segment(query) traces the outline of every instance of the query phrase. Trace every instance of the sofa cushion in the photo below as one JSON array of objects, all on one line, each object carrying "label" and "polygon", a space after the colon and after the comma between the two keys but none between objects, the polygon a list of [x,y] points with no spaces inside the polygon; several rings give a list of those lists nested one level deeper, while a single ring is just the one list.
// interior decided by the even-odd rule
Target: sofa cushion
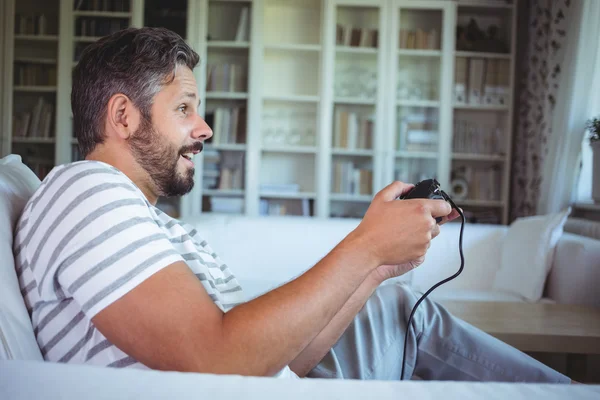
[{"label": "sofa cushion", "polygon": [[598,287],[600,280],[600,240],[565,232],[557,245],[555,259],[547,281],[546,290],[546,296],[550,297],[559,303],[588,305],[600,308],[600,291]]},{"label": "sofa cushion", "polygon": [[0,253],[4,258],[0,264],[0,359],[25,359],[42,360],[41,354],[33,333],[31,322],[22,298],[14,266],[13,249],[13,234],[15,226],[25,204],[40,184],[39,180],[34,173],[21,162],[20,155],[10,155],[0,160]]},{"label": "sofa cushion", "polygon": [[539,301],[543,293],[545,282],[554,260],[555,248],[563,232],[564,225],[571,211],[570,206],[566,209],[552,214],[519,218],[511,224],[502,246],[501,265],[495,277],[493,285],[494,290],[504,291],[521,296],[524,300],[533,302]]}]

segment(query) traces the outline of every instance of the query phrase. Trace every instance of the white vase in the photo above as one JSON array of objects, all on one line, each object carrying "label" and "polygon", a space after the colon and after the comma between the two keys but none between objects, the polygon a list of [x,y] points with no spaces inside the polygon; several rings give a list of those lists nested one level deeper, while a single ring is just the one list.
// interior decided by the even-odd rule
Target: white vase
[{"label": "white vase", "polygon": [[600,141],[596,141],[591,144],[593,153],[593,159],[592,182],[592,197],[595,203],[600,203]]}]

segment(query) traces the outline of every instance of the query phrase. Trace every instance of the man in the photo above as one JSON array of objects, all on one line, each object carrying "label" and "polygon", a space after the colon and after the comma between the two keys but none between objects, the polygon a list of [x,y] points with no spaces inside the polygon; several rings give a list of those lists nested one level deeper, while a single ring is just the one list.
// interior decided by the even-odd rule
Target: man
[{"label": "man", "polygon": [[413,186],[395,181],[376,195],[360,224],[318,263],[297,278],[253,300],[247,301],[234,275],[192,227],[171,218],[154,207],[159,196],[183,195],[193,188],[193,159],[213,133],[196,111],[200,100],[192,71],[199,57],[179,36],[164,29],[126,29],[88,46],[73,74],[72,103],[75,133],[85,161],[58,166],[50,173],[27,204],[17,227],[14,250],[19,280],[42,354],[46,360],[107,366],[281,377],[330,377],[358,379],[399,379],[405,335],[409,335],[405,377],[416,375],[424,379],[440,379],[569,382],[568,378],[455,318],[429,299],[421,304],[410,326],[405,322],[418,296],[403,284],[379,285],[419,265],[440,228],[434,218],[445,217],[441,224],[457,216],[446,202],[426,199],[398,201],[394,200]]}]

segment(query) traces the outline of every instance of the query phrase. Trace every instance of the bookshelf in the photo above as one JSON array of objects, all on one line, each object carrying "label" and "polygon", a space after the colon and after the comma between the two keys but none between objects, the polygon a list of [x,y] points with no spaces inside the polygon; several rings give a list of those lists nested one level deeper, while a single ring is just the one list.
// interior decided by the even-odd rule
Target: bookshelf
[{"label": "bookshelf", "polygon": [[[192,193],[176,199],[160,199],[159,205],[165,212],[184,219],[207,213],[328,218],[362,217],[374,194],[394,179],[412,182],[435,176],[473,222],[508,223],[516,29],[516,0],[300,0],[48,0],[8,0],[2,5],[7,14],[2,58],[10,61],[3,71],[2,154],[21,153],[31,166],[44,162],[47,167],[77,159],[76,142],[73,138],[70,105],[71,72],[82,49],[105,34],[127,26],[162,26],[178,32],[200,55],[201,63],[194,71],[202,101],[199,111],[215,132],[202,153],[196,157],[196,183]],[[35,107],[49,115],[33,135],[24,134],[19,117]],[[45,30],[19,30],[16,14],[46,14]]]}]

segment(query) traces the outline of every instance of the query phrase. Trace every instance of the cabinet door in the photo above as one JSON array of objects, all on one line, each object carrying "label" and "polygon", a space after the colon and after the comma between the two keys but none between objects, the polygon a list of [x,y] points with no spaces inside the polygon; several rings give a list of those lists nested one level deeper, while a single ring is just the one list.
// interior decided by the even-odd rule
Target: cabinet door
[{"label": "cabinet door", "polygon": [[390,26],[389,73],[390,81],[387,100],[388,110],[387,165],[386,181],[397,180],[413,183],[430,178],[436,178],[444,187],[448,181],[449,160],[451,129],[451,104],[450,99],[453,64],[452,60],[454,37],[453,18],[454,8],[447,2],[433,2],[399,1],[393,2],[394,6],[390,13]]},{"label": "cabinet door", "polygon": [[213,137],[207,141],[203,155],[202,175],[198,183],[202,192],[201,213],[212,213],[244,214],[247,193],[245,184],[249,126],[248,122],[249,72],[251,45],[251,23],[254,10],[252,2],[229,2],[208,0],[198,23],[205,26],[206,31],[202,40],[206,45],[206,51],[203,57],[206,61],[205,75],[202,79],[205,83],[200,92],[205,94],[203,108],[204,118],[213,131]]},{"label": "cabinet door", "polygon": [[368,207],[381,179],[381,172],[377,158],[381,145],[380,138],[384,123],[384,93],[386,89],[385,75],[386,23],[386,1],[335,1],[329,29],[335,29],[332,56],[332,76],[329,85],[333,85],[331,104],[330,146],[331,150],[329,186],[329,217],[362,217]]},{"label": "cabinet door", "polygon": [[257,56],[253,77],[258,99],[254,114],[258,123],[251,128],[257,129],[251,141],[253,161],[248,168],[253,168],[252,184],[256,191],[256,201],[250,213],[268,216],[291,215],[309,217],[314,216],[317,198],[319,128],[318,130],[321,78],[323,0],[284,1],[278,0],[266,0],[261,2],[259,14],[255,20],[259,34],[253,45]]}]

